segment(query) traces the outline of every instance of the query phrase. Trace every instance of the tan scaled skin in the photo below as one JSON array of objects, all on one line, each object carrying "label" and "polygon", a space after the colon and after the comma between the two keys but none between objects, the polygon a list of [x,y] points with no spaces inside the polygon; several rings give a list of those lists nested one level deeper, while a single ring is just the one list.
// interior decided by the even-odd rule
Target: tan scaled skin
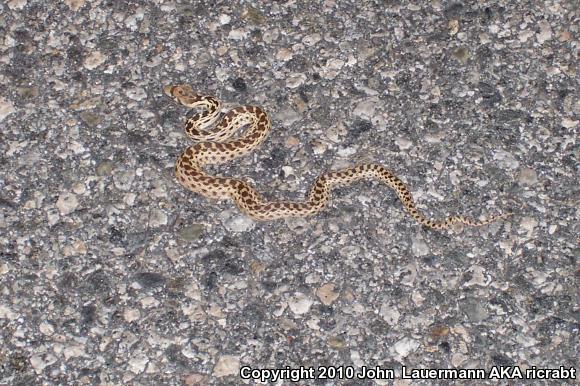
[{"label": "tan scaled skin", "polygon": [[[220,164],[248,154],[261,145],[271,129],[270,117],[260,108],[255,106],[241,106],[229,111],[212,130],[220,115],[220,102],[211,96],[196,95],[188,85],[163,87],[164,93],[179,103],[190,108],[200,108],[204,110],[188,119],[185,128],[186,134],[197,143],[187,148],[179,157],[176,163],[175,172],[180,183],[190,190],[209,198],[218,199],[231,198],[242,212],[257,220],[271,220],[289,217],[303,217],[317,214],[324,209],[330,198],[331,191],[335,186],[349,184],[362,179],[375,179],[385,184],[394,190],[407,211],[418,223],[433,229],[446,229],[458,223],[470,226],[482,226],[510,216],[511,213],[493,216],[481,221],[474,220],[460,215],[438,220],[425,217],[417,209],[410,191],[398,177],[388,169],[378,164],[364,164],[342,170],[329,172],[319,176],[303,201],[265,201],[253,187],[244,181],[236,179],[211,176],[202,171],[205,164]],[[229,139],[237,129],[247,124],[250,128],[238,139]]]}]

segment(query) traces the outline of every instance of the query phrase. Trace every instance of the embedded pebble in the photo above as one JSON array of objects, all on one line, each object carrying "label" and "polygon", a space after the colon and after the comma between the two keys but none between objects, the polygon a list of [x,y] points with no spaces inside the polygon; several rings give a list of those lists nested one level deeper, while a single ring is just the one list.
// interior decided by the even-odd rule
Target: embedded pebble
[{"label": "embedded pebble", "polygon": [[461,353],[454,353],[451,357],[451,363],[453,367],[458,368],[463,366],[470,358],[470,356],[467,356]]},{"label": "embedded pebble", "polygon": [[532,186],[537,184],[538,182],[538,177],[536,171],[532,169],[526,168],[522,169],[521,169],[518,175],[518,182],[522,185]]},{"label": "embedded pebble", "polygon": [[530,38],[534,36],[535,34],[533,31],[529,30],[523,30],[519,32],[518,37],[520,42],[524,43]]},{"label": "embedded pebble", "polygon": [[75,211],[78,207],[79,203],[75,194],[71,193],[62,193],[59,197],[56,203],[56,207],[58,208],[59,212],[63,217]]},{"label": "embedded pebble", "polygon": [[309,297],[302,293],[297,293],[292,297],[288,300],[288,304],[292,312],[297,315],[301,315],[307,313],[313,303],[313,300],[309,298]]},{"label": "embedded pebble", "polygon": [[19,10],[24,8],[27,4],[27,0],[9,0],[7,3],[8,7],[12,10]]},{"label": "embedded pebble", "polygon": [[167,225],[168,221],[168,217],[164,210],[163,211],[159,209],[154,209],[150,211],[149,221],[149,225],[152,227],[157,227]]},{"label": "embedded pebble", "polygon": [[318,33],[314,33],[316,34],[311,34],[304,37],[302,40],[303,43],[309,46],[312,46],[319,42],[322,38],[322,36]]},{"label": "embedded pebble", "polygon": [[338,149],[337,153],[340,157],[344,157],[345,158],[353,155],[356,154],[357,148],[356,146],[352,146],[350,147],[342,147]]},{"label": "embedded pebble", "polygon": [[345,62],[343,60],[335,58],[329,60],[326,65],[325,68],[328,70],[340,70],[345,64]]},{"label": "embedded pebble", "polygon": [[228,38],[236,41],[240,41],[244,39],[248,36],[249,32],[248,30],[244,29],[232,29],[228,35]]},{"label": "embedded pebble", "polygon": [[221,14],[219,17],[219,21],[221,25],[225,25],[230,23],[231,19],[230,15],[225,14]]},{"label": "embedded pebble", "polygon": [[85,0],[64,0],[64,3],[73,11],[77,11],[85,4]]},{"label": "embedded pebble", "polygon": [[511,153],[501,150],[497,150],[494,155],[494,160],[498,161],[498,165],[503,168],[513,170],[513,169],[517,169],[519,167],[519,163],[516,159]]},{"label": "embedded pebble", "polygon": [[208,376],[203,374],[199,374],[195,373],[197,374],[192,374],[188,375],[184,378],[184,382],[186,386],[197,386],[206,385],[207,383]]},{"label": "embedded pebble", "polygon": [[350,353],[350,358],[353,364],[357,367],[361,367],[365,364],[364,363],[359,352],[356,350],[351,350]]},{"label": "embedded pebble", "polygon": [[297,88],[303,84],[306,80],[306,76],[303,74],[291,74],[293,75],[289,75],[286,79],[286,87],[290,89],[294,89]]},{"label": "embedded pebble", "polygon": [[422,239],[417,237],[413,237],[413,240],[411,248],[414,256],[422,256],[426,255],[430,253],[429,247],[426,242]]},{"label": "embedded pebble", "polygon": [[137,194],[133,193],[126,193],[123,197],[123,202],[126,204],[130,206],[133,206],[135,203],[135,199],[137,198]]},{"label": "embedded pebble", "polygon": [[131,99],[136,101],[140,101],[146,99],[147,95],[146,90],[140,87],[133,87],[126,90],[125,91],[126,95]]},{"label": "embedded pebble", "polygon": [[54,326],[50,323],[46,322],[42,322],[39,326],[39,331],[43,334],[49,336],[53,334],[54,332]]},{"label": "embedded pebble", "polygon": [[190,241],[196,240],[200,238],[204,233],[206,229],[206,227],[202,224],[191,224],[193,225],[189,225],[182,227],[179,231],[179,237],[185,240]]},{"label": "embedded pebble", "polygon": [[460,303],[460,308],[467,316],[471,322],[475,323],[479,323],[488,318],[489,314],[485,306],[479,301],[475,299],[465,299]]},{"label": "embedded pebble", "polygon": [[291,136],[287,138],[285,142],[285,146],[289,148],[294,148],[300,145],[300,139],[294,136]]},{"label": "embedded pebble", "polygon": [[260,276],[265,270],[265,266],[262,262],[255,260],[250,263],[250,268],[253,274],[257,276]]},{"label": "embedded pebble", "polygon": [[296,111],[292,108],[291,107],[287,107],[279,110],[276,115],[276,118],[282,121],[285,126],[289,126],[296,122],[300,121],[303,117]]},{"label": "embedded pebble", "polygon": [[321,286],[316,292],[316,294],[322,303],[327,306],[331,305],[339,297],[339,293],[335,289],[335,283],[328,283]]},{"label": "embedded pebble", "polygon": [[101,115],[91,111],[85,111],[81,112],[80,117],[83,121],[85,123],[89,126],[91,127],[95,127],[99,125],[102,121],[102,119]]},{"label": "embedded pebble", "polygon": [[113,161],[107,160],[105,160],[100,163],[97,166],[95,170],[96,170],[96,174],[99,176],[105,176],[110,175],[115,165]]},{"label": "embedded pebble", "polygon": [[66,360],[67,359],[74,358],[83,357],[87,356],[84,346],[76,344],[72,344],[64,348],[63,354]]},{"label": "embedded pebble", "polygon": [[395,139],[395,143],[399,148],[401,150],[406,150],[410,149],[413,145],[413,142],[407,138],[403,137],[398,137]]},{"label": "embedded pebble", "polygon": [[317,140],[313,140],[311,143],[313,153],[317,155],[320,155],[324,153],[328,148],[328,147],[327,143]]},{"label": "embedded pebble", "polygon": [[15,319],[17,315],[6,305],[0,303],[0,319],[10,320]]},{"label": "embedded pebble", "polygon": [[287,61],[293,58],[293,52],[290,50],[286,48],[281,48],[278,52],[276,56],[276,59],[282,61]]},{"label": "embedded pebble", "polygon": [[393,326],[397,324],[401,315],[400,314],[396,307],[391,306],[390,304],[385,303],[380,306],[379,314],[388,324]]},{"label": "embedded pebble", "polygon": [[129,323],[140,319],[141,318],[141,314],[139,310],[134,308],[129,308],[124,311],[123,314],[125,321],[129,322]]},{"label": "embedded pebble", "polygon": [[129,170],[127,171],[122,171],[114,174],[113,179],[115,186],[119,189],[125,191],[130,190],[133,183],[136,177],[135,170]]},{"label": "embedded pebble", "polygon": [[580,121],[568,118],[564,118],[563,120],[562,118],[561,125],[564,127],[568,129],[572,129],[578,126],[578,125]]},{"label": "embedded pebble", "polygon": [[338,350],[342,349],[346,347],[346,342],[342,339],[338,337],[330,337],[328,340],[328,346],[331,348]]},{"label": "embedded pebble", "polygon": [[144,372],[149,360],[144,354],[138,353],[132,356],[128,362],[128,370],[135,374],[140,374]]},{"label": "embedded pebble", "polygon": [[571,31],[563,30],[561,32],[560,30],[559,39],[557,39],[561,42],[567,42],[571,40],[572,38],[572,34],[569,32]]},{"label": "embedded pebble", "polygon": [[538,221],[534,218],[527,216],[526,216],[521,219],[520,224],[521,229],[525,232],[526,232],[527,237],[532,237],[533,234],[535,229],[538,225]]},{"label": "embedded pebble", "polygon": [[231,375],[237,375],[239,371],[240,367],[240,358],[236,356],[228,355],[222,355],[218,360],[213,370],[213,376],[218,377],[223,377]]},{"label": "embedded pebble", "polygon": [[57,362],[57,357],[49,353],[43,354],[35,354],[30,357],[30,364],[37,374],[41,374],[45,368]]},{"label": "embedded pebble", "polygon": [[456,35],[459,31],[459,20],[455,19],[448,21],[448,26],[449,34],[452,36]]},{"label": "embedded pebble", "polygon": [[76,100],[73,101],[69,107],[74,110],[81,111],[97,108],[102,102],[101,97],[97,96],[93,96],[95,97],[84,98]]},{"label": "embedded pebble", "polygon": [[104,63],[107,59],[107,58],[104,54],[99,51],[93,51],[85,58],[84,63],[84,67],[89,70],[91,70],[95,69]]},{"label": "embedded pebble", "polygon": [[370,119],[374,117],[380,101],[377,97],[372,97],[359,101],[353,110],[353,115],[366,119]]},{"label": "embedded pebble", "polygon": [[397,357],[400,358],[399,360],[403,359],[410,355],[411,353],[419,348],[420,344],[417,340],[410,338],[402,338],[394,344],[393,349]]},{"label": "embedded pebble", "polygon": [[232,232],[236,232],[237,233],[249,231],[255,227],[256,223],[253,219],[248,216],[239,213],[235,211],[225,211],[219,216],[222,218],[222,222],[225,228]]},{"label": "embedded pebble", "polygon": [[537,35],[537,39],[540,44],[544,44],[547,41],[552,39],[552,30],[550,25],[547,21],[543,20],[539,22],[540,31]]},{"label": "embedded pebble", "polygon": [[60,217],[58,208],[47,208],[46,210],[47,222],[49,226],[53,226],[54,225],[60,220]]},{"label": "embedded pebble", "polygon": [[480,266],[474,265],[469,270],[469,274],[470,272],[471,279],[463,285],[467,287],[472,286],[484,286],[488,285],[488,279],[485,274],[485,270],[484,268]]},{"label": "embedded pebble", "polygon": [[0,98],[0,122],[2,121],[8,116],[16,111],[16,110],[11,102],[7,100],[6,99]]}]

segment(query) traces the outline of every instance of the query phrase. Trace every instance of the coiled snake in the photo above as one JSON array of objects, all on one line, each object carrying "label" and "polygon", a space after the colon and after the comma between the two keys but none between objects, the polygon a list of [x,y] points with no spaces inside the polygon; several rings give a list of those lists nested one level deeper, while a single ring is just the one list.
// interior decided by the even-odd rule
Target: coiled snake
[{"label": "coiled snake", "polygon": [[[459,215],[436,220],[424,216],[417,209],[410,191],[398,177],[388,169],[379,164],[363,164],[337,171],[332,171],[318,176],[304,201],[265,201],[253,187],[244,181],[238,179],[219,177],[206,174],[203,170],[204,165],[224,163],[249,153],[261,145],[271,129],[270,117],[260,108],[255,106],[242,106],[232,109],[215,125],[220,116],[220,102],[213,97],[195,94],[189,86],[164,86],[164,92],[178,103],[190,108],[200,108],[204,110],[186,120],[185,133],[197,143],[187,148],[179,157],[176,163],[175,172],[180,183],[185,187],[208,198],[218,199],[231,198],[242,212],[258,220],[271,220],[288,217],[302,217],[316,214],[323,210],[330,198],[331,191],[334,186],[349,184],[362,179],[375,179],[384,183],[394,190],[407,211],[417,222],[430,228],[439,229],[449,228],[457,222],[470,226],[482,226],[506,217],[512,213],[491,216],[484,220],[479,221]],[[230,139],[237,129],[246,125],[250,126],[242,136],[236,139]]]}]

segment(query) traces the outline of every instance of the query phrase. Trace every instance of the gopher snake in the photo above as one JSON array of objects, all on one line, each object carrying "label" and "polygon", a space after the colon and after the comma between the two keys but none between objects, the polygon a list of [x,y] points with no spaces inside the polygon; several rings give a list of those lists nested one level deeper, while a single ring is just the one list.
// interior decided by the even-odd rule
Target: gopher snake
[{"label": "gopher snake", "polygon": [[[375,164],[364,164],[349,168],[320,175],[308,193],[306,200],[297,202],[285,201],[266,202],[252,186],[242,180],[211,176],[202,171],[205,164],[220,164],[242,156],[252,151],[261,145],[271,129],[270,117],[260,108],[255,106],[240,106],[228,112],[213,130],[212,128],[220,115],[220,102],[213,97],[194,94],[190,86],[164,86],[164,92],[180,104],[190,108],[199,108],[204,109],[187,120],[185,128],[186,134],[198,143],[187,148],[179,157],[176,163],[175,172],[180,183],[190,190],[206,197],[216,199],[231,198],[242,212],[257,220],[270,220],[288,217],[302,217],[317,214],[328,204],[332,187],[339,185],[349,184],[362,179],[377,179],[393,189],[409,214],[420,224],[436,229],[446,229],[457,223],[473,226],[481,226],[509,216],[510,214],[492,216],[485,220],[478,221],[461,216],[448,217],[442,220],[435,220],[425,217],[417,210],[410,191],[399,178],[383,166]],[[250,125],[245,134],[238,139],[228,140],[239,127]]]}]

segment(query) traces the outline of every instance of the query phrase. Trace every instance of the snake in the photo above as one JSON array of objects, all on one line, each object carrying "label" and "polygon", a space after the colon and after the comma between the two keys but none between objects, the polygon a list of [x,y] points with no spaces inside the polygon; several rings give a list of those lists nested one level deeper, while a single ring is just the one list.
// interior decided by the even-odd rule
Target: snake
[{"label": "snake", "polygon": [[[163,92],[179,104],[192,109],[196,109],[196,113],[186,120],[185,134],[196,143],[186,148],[177,159],[175,166],[175,174],[179,183],[186,188],[207,198],[221,200],[231,198],[241,212],[254,219],[264,221],[292,217],[304,217],[318,214],[326,207],[331,197],[331,192],[334,187],[348,185],[360,180],[375,179],[393,189],[406,210],[419,224],[434,229],[449,229],[455,224],[462,224],[475,227],[485,225],[510,216],[512,212],[490,216],[483,220],[477,220],[460,215],[437,219],[424,216],[417,208],[409,188],[390,170],[379,164],[367,163],[318,175],[303,201],[268,201],[250,184],[240,179],[221,177],[208,174],[204,171],[204,166],[212,164],[221,164],[243,156],[253,151],[262,144],[271,130],[271,121],[266,112],[258,106],[246,105],[236,107],[222,116],[221,103],[216,97],[195,93],[189,85],[163,86]],[[236,131],[246,128],[238,137],[232,138]]]}]

